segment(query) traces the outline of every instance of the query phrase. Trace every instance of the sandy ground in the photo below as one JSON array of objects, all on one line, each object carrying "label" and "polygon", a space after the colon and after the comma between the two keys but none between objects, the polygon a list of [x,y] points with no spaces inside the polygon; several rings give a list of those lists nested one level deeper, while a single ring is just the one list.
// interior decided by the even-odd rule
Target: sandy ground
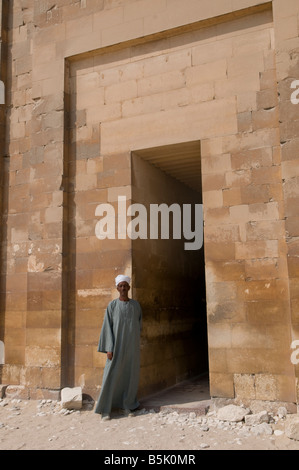
[{"label": "sandy ground", "polygon": [[192,451],[198,450],[205,452],[212,450],[299,450],[299,442],[288,438],[284,433],[285,421],[288,417],[281,419],[272,425],[273,435],[256,435],[244,424],[230,424],[218,421],[208,416],[197,416],[193,413],[182,413],[141,409],[132,417],[125,417],[118,413],[113,414],[111,421],[102,421],[100,416],[94,413],[92,405],[85,404],[80,411],[65,412],[59,403],[52,401],[23,401],[15,399],[2,399],[0,403],[0,450],[105,450],[108,454],[112,450],[138,450],[155,451],[159,450]]}]

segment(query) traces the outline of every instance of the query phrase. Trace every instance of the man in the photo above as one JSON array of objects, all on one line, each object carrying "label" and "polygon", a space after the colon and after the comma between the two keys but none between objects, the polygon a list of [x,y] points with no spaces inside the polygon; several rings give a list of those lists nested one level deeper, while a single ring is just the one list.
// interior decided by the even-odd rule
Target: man
[{"label": "man", "polygon": [[115,278],[116,287],[119,293],[119,298],[110,302],[106,310],[98,347],[98,352],[103,352],[107,354],[107,359],[103,375],[103,379],[101,391],[98,401],[96,405],[95,412],[101,414],[104,420],[110,419],[110,415],[112,408],[122,408],[127,416],[139,406],[137,395],[139,380],[140,358],[140,335],[142,320],[142,311],[139,303],[128,297],[130,286],[130,279],[128,276],[120,275]]}]

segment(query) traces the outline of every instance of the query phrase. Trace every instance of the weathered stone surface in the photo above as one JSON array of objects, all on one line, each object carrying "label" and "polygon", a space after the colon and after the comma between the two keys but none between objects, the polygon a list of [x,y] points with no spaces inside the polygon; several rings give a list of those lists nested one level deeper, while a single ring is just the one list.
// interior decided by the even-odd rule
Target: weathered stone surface
[{"label": "weathered stone surface", "polygon": [[288,412],[287,408],[284,406],[282,406],[278,408],[277,413],[278,417],[281,418],[285,418],[287,416]]},{"label": "weathered stone surface", "polygon": [[5,390],[5,397],[11,399],[16,398],[23,399],[27,399],[28,397],[28,391],[26,387],[21,385],[8,385]]},{"label": "weathered stone surface", "polygon": [[61,392],[61,402],[62,408],[64,408],[70,410],[74,409],[78,410],[82,408],[82,391],[81,387],[77,387],[73,388],[63,388]]},{"label": "weathered stone surface", "polygon": [[273,430],[270,424],[265,423],[261,423],[251,428],[251,432],[257,436],[266,434],[267,435],[271,435],[273,434]]},{"label": "weathered stone surface", "polygon": [[254,414],[250,414],[245,416],[245,421],[246,425],[251,426],[255,426],[264,423],[268,423],[269,421],[269,416],[267,411],[261,411],[260,413]]},{"label": "weathered stone surface", "polygon": [[294,440],[299,441],[299,417],[298,416],[291,418],[286,424],[285,429],[285,433],[287,437]]},{"label": "weathered stone surface", "polygon": [[[60,390],[67,369],[80,385],[85,381],[93,395],[97,393],[104,360],[95,351],[105,308],[113,296],[113,278],[116,266],[122,271],[132,271],[138,300],[145,305],[144,356],[141,387],[148,392],[175,383],[187,374],[206,370],[198,360],[209,352],[210,392],[213,397],[267,400],[294,403],[299,400],[298,371],[290,361],[290,337],[299,338],[298,251],[299,222],[298,168],[299,128],[296,78],[299,73],[297,54],[299,47],[298,27],[299,5],[298,0],[186,1],[145,0],[111,1],[8,2],[0,1],[0,75],[5,87],[7,104],[0,106],[0,172],[3,182],[0,203],[5,230],[1,242],[3,302],[0,348],[1,380],[6,383],[27,384],[33,397],[45,394],[44,390]],[[194,273],[187,259],[176,271],[171,263],[187,258],[167,241],[167,250],[153,243],[138,245],[138,240],[95,240],[95,209],[97,204],[117,201],[118,194],[133,195],[131,155],[139,149],[157,149],[191,141],[198,143],[200,172],[195,174],[199,187],[195,200],[204,202],[206,238],[201,272]],[[184,322],[172,318],[181,308],[177,295],[162,304],[169,292],[185,291],[182,297],[193,299],[197,291],[205,292],[206,285],[209,344],[197,336],[195,347],[190,348],[190,340],[199,328],[193,327],[199,316],[184,313]],[[142,181],[139,173],[135,201],[140,204],[142,182],[150,182],[150,191],[145,191],[148,203],[156,202],[157,190],[163,185],[147,171],[142,171]],[[194,176],[186,157],[175,155],[178,164],[170,163],[177,176]],[[189,288],[191,279],[203,279],[203,287]],[[198,353],[197,344],[205,344],[206,351]],[[64,352],[70,347],[68,358],[76,358],[66,363]],[[178,191],[167,190],[168,195],[174,194],[178,203]],[[147,277],[143,266],[156,274]],[[161,366],[160,356],[167,357]],[[163,196],[159,202],[168,203]]]},{"label": "weathered stone surface", "polygon": [[239,422],[244,420],[245,416],[249,414],[250,410],[246,408],[240,406],[234,405],[228,405],[218,410],[217,414],[217,418],[220,420],[232,422]]}]

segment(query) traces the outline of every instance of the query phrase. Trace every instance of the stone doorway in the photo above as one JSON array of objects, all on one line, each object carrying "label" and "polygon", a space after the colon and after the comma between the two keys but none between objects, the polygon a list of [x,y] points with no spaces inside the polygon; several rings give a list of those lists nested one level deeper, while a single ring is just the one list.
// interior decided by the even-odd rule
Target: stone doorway
[{"label": "stone doorway", "polygon": [[[145,317],[142,350],[141,390],[147,393],[170,386],[204,370],[194,352],[204,343],[207,357],[207,342],[195,335],[200,321],[191,313],[201,308],[186,303],[201,299],[205,281],[207,288],[210,392],[212,396],[234,397],[237,380],[261,374],[283,391],[286,367],[289,362],[289,328],[282,313],[288,306],[285,254],[281,252],[282,220],[280,193],[279,138],[276,108],[268,109],[269,90],[276,89],[272,10],[188,31],[169,31],[165,37],[157,36],[71,58],[68,63],[70,133],[65,160],[69,182],[69,192],[65,212],[67,262],[64,271],[68,286],[65,296],[66,328],[63,342],[69,351],[64,363],[73,383],[84,384],[86,389],[96,390],[105,362],[96,353],[99,330],[107,303],[115,296],[113,285],[115,273],[123,272],[133,276],[134,297],[142,302]],[[96,209],[100,203],[111,204],[118,212],[118,197],[123,196],[130,202],[146,204],[201,203],[203,195],[205,214],[205,245],[204,250],[187,252],[178,240],[131,240],[127,237],[99,240],[95,237]],[[197,175],[193,167],[187,168],[185,157],[196,149],[203,188],[191,188],[187,176]],[[269,360],[270,336],[281,346],[274,358],[285,356],[283,364],[275,359],[275,366]],[[277,324],[273,324],[273,301],[275,306]],[[280,341],[282,325],[285,339]],[[293,385],[293,372],[289,371],[290,380]]]},{"label": "stone doorway", "polygon": [[[132,240],[132,267],[134,295],[142,304],[144,316],[142,351],[141,381],[140,388],[143,395],[171,386],[188,378],[208,372],[207,321],[206,315],[204,245],[198,241],[203,229],[203,221],[195,218],[195,206],[202,206],[200,150],[200,141],[193,141],[132,152],[132,202],[143,205],[146,209],[148,235]],[[175,222],[174,218],[180,213],[181,221],[186,214],[182,208],[189,206],[193,215],[192,226],[194,241],[188,245],[182,228],[180,238],[175,238],[174,228]],[[153,213],[151,207],[163,207],[170,210],[166,215],[169,226],[169,236],[161,231],[161,226],[164,221],[160,212],[159,233],[157,239],[152,238]],[[175,211],[179,206],[182,211]]]}]

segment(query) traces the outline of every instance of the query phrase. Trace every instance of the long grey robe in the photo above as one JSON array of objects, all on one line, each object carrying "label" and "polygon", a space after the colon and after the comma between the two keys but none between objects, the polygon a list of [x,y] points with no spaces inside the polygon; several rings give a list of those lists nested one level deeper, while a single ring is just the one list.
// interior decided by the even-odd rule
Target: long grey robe
[{"label": "long grey robe", "polygon": [[140,334],[142,322],[142,311],[139,303],[131,298],[128,302],[116,299],[109,303],[105,315],[97,351],[106,353],[113,352],[113,356],[112,360],[107,359],[104,370],[101,391],[95,410],[96,413],[105,414],[110,414],[112,408],[120,408],[128,410],[133,410],[139,407],[137,396],[139,381],[140,357]]}]

